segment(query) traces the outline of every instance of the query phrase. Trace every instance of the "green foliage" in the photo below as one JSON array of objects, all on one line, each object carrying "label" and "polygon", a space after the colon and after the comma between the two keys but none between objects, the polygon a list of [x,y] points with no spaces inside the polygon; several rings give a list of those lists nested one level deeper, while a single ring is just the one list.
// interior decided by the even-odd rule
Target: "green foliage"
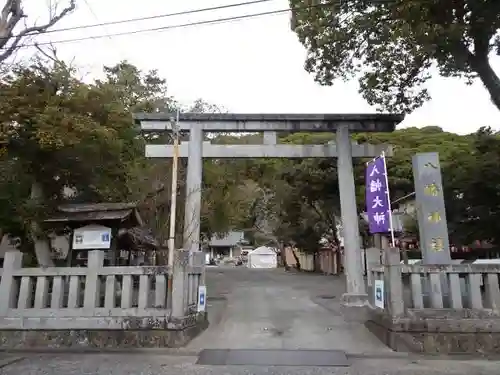
[{"label": "green foliage", "polygon": [[339,217],[339,202],[336,160],[320,159],[306,159],[299,162],[292,162],[278,174],[279,178],[283,179],[288,186],[289,193],[283,197],[280,214],[281,222],[286,225],[286,230],[282,230],[282,235],[288,235],[288,240],[296,243],[299,248],[312,251],[316,250],[322,237],[328,236],[334,242],[338,241],[336,234],[337,217]]},{"label": "green foliage", "polygon": [[384,110],[396,112],[410,112],[424,103],[430,96],[424,85],[431,76],[430,69],[436,66],[441,76],[465,78],[469,83],[475,76],[481,80],[490,94],[493,103],[500,109],[500,80],[491,67],[489,60],[490,53],[500,54],[500,2],[493,0],[470,1],[466,0],[453,1],[443,0],[396,0],[384,2],[363,0],[328,2],[304,0],[289,0],[293,9],[292,28],[308,52],[304,68],[315,75],[316,82],[329,86],[338,78],[347,80],[359,76],[360,90],[367,102]]},{"label": "green foliage", "polygon": [[500,159],[500,136],[488,128],[481,128],[477,133],[471,136],[471,146],[469,150],[458,155],[449,163],[446,175],[445,173],[447,213],[452,219],[450,229],[452,235],[456,242],[468,244],[475,240],[487,240],[496,244],[500,244],[499,229],[500,197],[500,172],[498,167]]},{"label": "green foliage", "polygon": [[[412,165],[412,156],[420,152],[436,152],[440,154],[448,222],[451,241],[456,244],[468,244],[479,238],[499,242],[497,216],[500,206],[500,174],[497,166],[500,160],[500,137],[489,129],[482,129],[476,134],[462,136],[444,131],[435,125],[419,129],[409,128],[398,130],[393,133],[367,133],[355,134],[354,138],[360,143],[388,143],[394,146],[394,156],[388,159],[389,182],[392,201],[414,192]],[[273,236],[266,235],[276,241],[292,241],[306,251],[314,251],[318,246],[319,239],[324,238],[333,243],[337,242],[336,229],[340,215],[336,159],[315,159],[293,160],[246,160],[245,168],[248,177],[273,193],[265,208],[255,204],[254,218],[263,210],[270,219]],[[325,143],[334,139],[332,134],[296,133],[280,139],[285,143]],[[358,208],[359,212],[364,211],[365,204],[364,199],[365,192],[364,179],[365,160],[355,160],[354,166]],[[418,229],[414,219],[408,218],[408,233],[418,236]],[[360,231],[363,235],[366,229],[361,220]],[[259,224],[253,224],[259,229]]]},{"label": "green foliage", "polygon": [[127,163],[134,156],[131,150],[137,149],[135,135],[131,130],[130,116],[125,109],[102,89],[94,85],[88,85],[74,78],[72,70],[61,64],[56,64],[52,67],[38,61],[28,66],[16,66],[1,84],[0,119],[3,127],[1,135],[6,149],[8,160],[16,160],[27,174],[41,185],[46,199],[56,202],[61,200],[64,186],[74,188],[89,201],[101,200],[122,200],[127,194]]}]

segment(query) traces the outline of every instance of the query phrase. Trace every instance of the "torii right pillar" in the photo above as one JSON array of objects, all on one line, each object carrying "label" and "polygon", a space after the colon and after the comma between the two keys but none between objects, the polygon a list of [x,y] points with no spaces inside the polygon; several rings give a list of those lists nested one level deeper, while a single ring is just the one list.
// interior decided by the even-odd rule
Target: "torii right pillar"
[{"label": "torii right pillar", "polygon": [[342,304],[346,307],[365,307],[368,303],[368,297],[363,276],[362,267],[362,254],[359,230],[359,218],[357,210],[355,185],[353,169],[352,147],[348,125],[339,125],[336,134],[338,174],[339,191],[341,207],[341,213],[344,243],[344,267],[346,278],[346,292],[342,297]]}]

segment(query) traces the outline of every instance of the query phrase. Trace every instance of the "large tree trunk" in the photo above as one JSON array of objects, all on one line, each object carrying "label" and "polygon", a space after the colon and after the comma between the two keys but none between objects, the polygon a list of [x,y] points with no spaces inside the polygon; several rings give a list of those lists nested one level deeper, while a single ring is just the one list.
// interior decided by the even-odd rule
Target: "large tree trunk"
[{"label": "large tree trunk", "polygon": [[491,66],[487,57],[484,59],[476,59],[473,64],[473,68],[478,74],[485,87],[489,93],[492,101],[495,106],[500,110],[500,79]]},{"label": "large tree trunk", "polygon": [[[39,224],[35,220],[31,224],[31,238],[34,245],[34,249],[37,261],[40,267],[50,267],[55,266],[51,256],[51,252],[50,243],[48,238],[41,236],[41,229]],[[32,184],[31,195],[31,199],[37,201],[41,201],[43,198],[43,192],[41,186],[36,182]]]}]

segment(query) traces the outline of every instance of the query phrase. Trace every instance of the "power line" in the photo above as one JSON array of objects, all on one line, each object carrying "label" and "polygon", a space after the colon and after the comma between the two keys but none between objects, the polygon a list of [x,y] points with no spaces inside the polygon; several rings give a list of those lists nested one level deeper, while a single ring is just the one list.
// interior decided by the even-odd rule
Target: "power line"
[{"label": "power line", "polygon": [[[205,8],[194,9],[151,16],[146,16],[142,17],[125,19],[121,20],[104,22],[63,28],[49,29],[42,34],[70,31],[106,26],[123,24],[136,22],[157,19],[187,15],[206,12],[227,9],[262,3],[270,2],[275,0],[251,0],[253,1],[242,2],[225,5],[216,6]],[[25,34],[28,35],[40,35],[36,32]],[[15,37],[18,35],[14,35],[11,37]],[[95,13],[91,10],[93,14]]]},{"label": "power line", "polygon": [[25,44],[19,45],[16,49],[24,48],[28,47],[48,45],[68,43],[77,42],[94,39],[98,39],[121,36],[128,35],[132,35],[149,32],[158,32],[189,27],[215,24],[234,21],[270,15],[274,15],[284,13],[295,10],[317,8],[335,4],[335,1],[331,3],[320,4],[298,7],[289,8],[278,10],[256,13],[238,16],[234,16],[223,18],[207,20],[167,26],[145,29],[134,30],[115,33],[84,37],[37,43]]},{"label": "power line", "polygon": [[[100,22],[99,19],[90,4],[88,0],[84,0],[84,1],[86,5],[93,17],[94,17],[95,21]],[[106,33],[110,33],[109,32],[106,26],[104,25],[103,26],[104,30]],[[112,37],[109,37],[109,40],[112,40]],[[121,50],[120,52],[122,52]]]}]

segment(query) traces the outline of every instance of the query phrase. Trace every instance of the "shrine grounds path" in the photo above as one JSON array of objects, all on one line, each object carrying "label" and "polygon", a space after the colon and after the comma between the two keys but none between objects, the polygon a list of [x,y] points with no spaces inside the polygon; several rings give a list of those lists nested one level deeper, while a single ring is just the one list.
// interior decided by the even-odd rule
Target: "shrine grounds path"
[{"label": "shrine grounds path", "polygon": [[381,353],[390,351],[361,324],[356,322],[347,322],[340,312],[340,298],[345,290],[344,277],[328,276],[310,273],[286,272],[282,269],[267,270],[251,269],[239,267],[217,268],[208,269],[207,285],[208,302],[211,306],[222,302],[218,301],[223,296],[227,299],[225,308],[221,310],[220,315],[212,318],[213,322],[208,330],[189,345],[189,349],[329,349],[342,350],[351,353]]},{"label": "shrine grounds path", "polygon": [[[286,272],[282,270],[255,270],[237,267],[214,267],[207,270],[207,281],[210,328],[182,350],[160,349],[110,353],[52,353],[38,354],[0,353],[0,375],[92,375],[97,374],[114,375],[151,374],[188,375],[248,375],[310,375],[435,375],[439,374],[460,375],[499,375],[500,362],[465,358],[454,359],[439,357],[431,358],[392,352],[367,331],[362,324],[346,321],[340,312],[340,297],[345,289],[343,277],[326,276],[314,274]],[[282,366],[216,366],[195,364],[202,349],[288,349],[300,356],[299,349],[339,350],[345,352],[351,363],[350,367]]]}]

